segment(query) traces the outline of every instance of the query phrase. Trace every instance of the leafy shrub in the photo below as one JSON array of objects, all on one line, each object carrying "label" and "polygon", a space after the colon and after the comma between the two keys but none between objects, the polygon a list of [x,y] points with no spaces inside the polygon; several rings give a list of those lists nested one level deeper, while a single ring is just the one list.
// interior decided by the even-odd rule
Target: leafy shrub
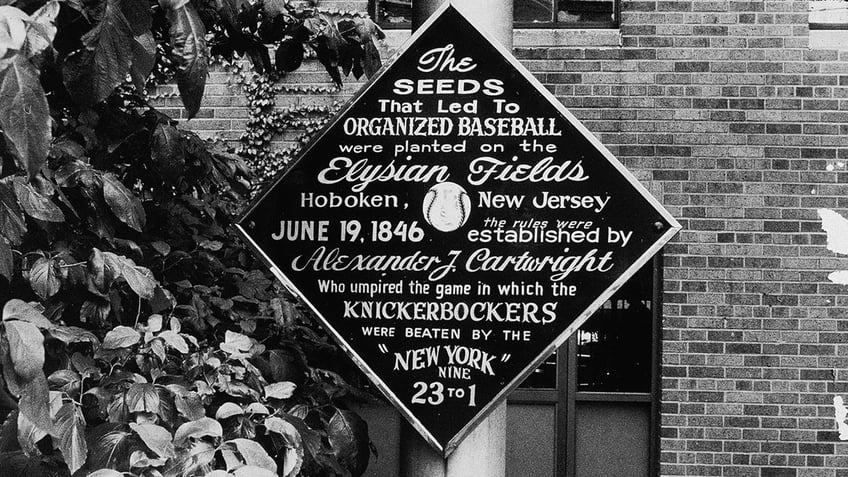
[{"label": "leafy shrub", "polygon": [[298,69],[307,56],[314,55],[323,65],[338,87],[342,84],[341,73],[347,76],[352,73],[357,80],[363,75],[372,76],[381,66],[380,55],[373,40],[385,38],[383,31],[370,19],[351,12],[338,20],[324,11],[300,2],[291,2],[287,0],[262,0],[255,2],[244,0],[198,0],[199,12],[207,24],[216,25],[212,30],[211,52],[231,60],[236,53],[248,56],[257,72],[284,74]]},{"label": "leafy shrub", "polygon": [[190,115],[198,111],[209,59],[204,31],[220,27],[203,23],[192,2],[165,0],[152,8],[145,0],[70,2],[23,0],[0,8],[0,304],[4,304],[0,332],[0,458],[5,472],[37,475],[160,476],[360,475],[368,461],[369,445],[365,423],[343,405],[346,397],[363,397],[358,373],[229,230],[234,217],[247,201],[252,175],[242,159],[185,131],[146,103],[141,92],[157,61],[171,69]]},{"label": "leafy shrub", "polygon": [[[366,426],[357,415],[331,405],[328,394],[317,391],[292,360],[290,349],[269,350],[252,337],[228,330],[219,346],[201,345],[191,333],[184,333],[179,319],[155,314],[134,328],[119,324],[99,341],[92,333],[48,320],[36,307],[14,298],[3,307],[4,338],[0,339],[6,384],[21,394],[20,410],[12,413],[0,430],[2,461],[14,466],[61,470],[63,461],[71,471],[83,476],[105,468],[118,472],[100,472],[101,476],[130,472],[136,475],[209,475],[214,470],[236,471],[234,475],[323,475],[322,468],[338,475],[363,472],[368,454]],[[42,371],[45,361],[43,342],[52,342],[63,365],[46,376]],[[46,407],[35,401],[46,400]]]}]

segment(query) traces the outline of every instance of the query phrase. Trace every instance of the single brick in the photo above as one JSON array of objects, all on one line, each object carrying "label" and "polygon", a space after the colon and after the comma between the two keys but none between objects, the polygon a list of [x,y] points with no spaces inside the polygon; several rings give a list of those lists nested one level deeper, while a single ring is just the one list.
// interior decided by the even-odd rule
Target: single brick
[{"label": "single brick", "polygon": [[728,36],[728,27],[723,25],[696,25],[693,29],[693,35],[698,36]]},{"label": "single brick", "polygon": [[828,443],[799,443],[799,452],[803,454],[833,454],[835,449],[834,444]]},{"label": "single brick", "polygon": [[675,72],[709,72],[709,62],[685,61],[687,62],[679,62],[675,63]]},{"label": "single brick", "polygon": [[761,470],[760,477],[797,477],[796,469],[787,468],[763,467]]}]

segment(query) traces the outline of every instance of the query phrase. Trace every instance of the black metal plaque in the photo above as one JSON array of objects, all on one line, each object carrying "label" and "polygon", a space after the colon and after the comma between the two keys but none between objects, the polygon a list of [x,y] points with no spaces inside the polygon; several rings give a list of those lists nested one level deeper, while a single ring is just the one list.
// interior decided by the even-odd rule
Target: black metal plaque
[{"label": "black metal plaque", "polygon": [[677,232],[679,225],[620,164],[511,54],[489,39],[452,6],[446,5],[420,29],[389,66],[383,69],[249,208],[238,227],[278,277],[310,306],[339,343],[429,443],[447,455],[469,431]]}]

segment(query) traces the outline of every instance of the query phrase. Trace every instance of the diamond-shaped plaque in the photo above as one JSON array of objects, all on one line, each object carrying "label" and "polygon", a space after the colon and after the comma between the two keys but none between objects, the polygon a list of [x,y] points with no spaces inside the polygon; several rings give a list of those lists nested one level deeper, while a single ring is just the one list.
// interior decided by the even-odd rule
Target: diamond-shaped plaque
[{"label": "diamond-shaped plaque", "polygon": [[486,414],[522,381],[676,233],[680,225],[594,137],[516,59],[446,2],[386,68],[382,69],[252,205],[237,227],[281,280],[311,308],[343,348],[431,445],[447,455]]}]

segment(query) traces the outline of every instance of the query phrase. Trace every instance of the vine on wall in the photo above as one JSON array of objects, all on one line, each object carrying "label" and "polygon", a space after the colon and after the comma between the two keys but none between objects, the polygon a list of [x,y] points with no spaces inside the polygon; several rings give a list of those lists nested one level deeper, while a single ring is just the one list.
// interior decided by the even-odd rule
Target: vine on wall
[{"label": "vine on wall", "polygon": [[[301,147],[308,143],[312,136],[326,124],[340,107],[341,103],[336,101],[329,105],[308,105],[277,107],[277,99],[280,95],[293,94],[312,94],[316,95],[335,94],[339,92],[338,86],[305,86],[285,84],[268,74],[261,74],[254,71],[246,71],[243,62],[223,60],[222,65],[232,75],[231,85],[239,87],[247,97],[249,115],[245,131],[240,138],[240,143],[235,152],[246,159],[252,166],[258,177],[257,188],[269,180],[298,153]],[[289,131],[300,131],[292,146],[275,149],[273,143],[274,139]]]},{"label": "vine on wall", "polygon": [[[364,76],[371,77],[381,67],[381,59],[374,41],[383,39],[386,35],[367,15],[350,10],[318,8],[314,2],[291,2],[287,0],[260,0],[254,3],[247,0],[204,0],[210,8],[200,8],[200,14],[216,17],[219,27],[212,30],[211,51],[226,71],[231,73],[231,85],[238,86],[247,97],[249,117],[245,131],[235,152],[247,159],[259,175],[257,187],[271,178],[329,119],[340,106],[338,102],[327,105],[294,105],[278,108],[277,97],[286,94],[337,94],[342,86],[342,75],[359,79]],[[309,58],[316,58],[331,77],[333,84],[325,86],[310,86],[286,84],[278,80],[297,69]],[[271,141],[292,130],[301,132],[294,140],[294,146],[275,150]],[[219,8],[222,3],[228,8]]]}]

